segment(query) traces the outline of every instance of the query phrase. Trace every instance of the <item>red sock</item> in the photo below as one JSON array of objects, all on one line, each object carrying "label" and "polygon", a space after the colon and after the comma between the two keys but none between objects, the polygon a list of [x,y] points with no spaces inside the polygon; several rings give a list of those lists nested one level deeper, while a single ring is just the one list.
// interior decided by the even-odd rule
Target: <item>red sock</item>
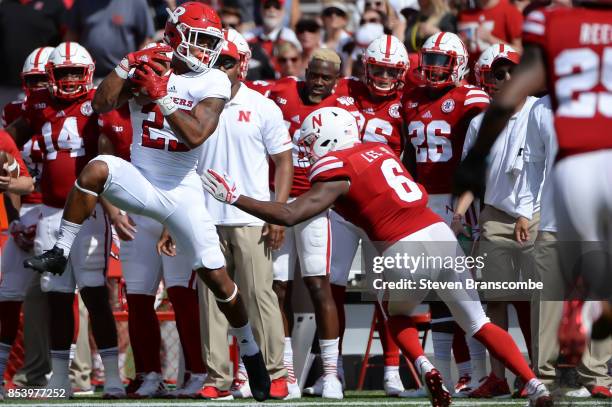
[{"label": "red sock", "polygon": [[465,336],[465,332],[455,323],[455,330],[454,334],[452,347],[455,360],[456,364],[462,363],[470,361],[470,355],[468,346],[466,340]]},{"label": "red sock", "polygon": [[167,289],[168,295],[173,307],[175,314],[176,324],[185,358],[185,364],[186,370],[196,374],[206,373],[206,368],[202,356],[201,348],[198,299],[196,290],[185,287],[175,286]]},{"label": "red sock", "polygon": [[375,305],[375,311],[377,319],[376,328],[378,332],[383,350],[384,366],[399,366],[400,360],[399,353],[399,349],[393,338],[388,326],[388,322],[383,314],[380,303],[376,302]]},{"label": "red sock", "polygon": [[17,335],[19,324],[19,319],[22,301],[0,301],[0,343],[3,343],[7,345],[12,345]]},{"label": "red sock", "polygon": [[347,287],[343,286],[331,284],[332,295],[336,305],[337,313],[338,317],[339,335],[339,354],[342,354],[342,350],[343,338],[345,331],[346,326],[345,315],[345,310],[344,303],[345,305],[346,288]]},{"label": "red sock", "polygon": [[404,355],[409,358],[410,361],[414,363],[418,357],[422,356],[424,353],[423,349],[420,344],[418,331],[412,320],[409,316],[391,316],[388,320],[388,326],[392,335]]},{"label": "red sock", "polygon": [[127,294],[128,310],[128,326],[130,342],[134,356],[136,372],[141,373],[157,372],[161,374],[161,362],[160,358],[161,336],[159,324],[154,308],[155,297],[153,295],[135,294]]},{"label": "red sock", "polygon": [[492,323],[486,323],[473,337],[484,344],[494,358],[500,360],[510,370],[517,376],[521,377],[525,383],[535,377],[528,364],[523,357],[515,343],[509,334],[504,330]]},{"label": "red sock", "polygon": [[515,308],[517,315],[520,328],[524,337],[530,359],[533,360],[532,356],[531,335],[531,312],[530,303],[526,301],[515,301],[511,303]]}]

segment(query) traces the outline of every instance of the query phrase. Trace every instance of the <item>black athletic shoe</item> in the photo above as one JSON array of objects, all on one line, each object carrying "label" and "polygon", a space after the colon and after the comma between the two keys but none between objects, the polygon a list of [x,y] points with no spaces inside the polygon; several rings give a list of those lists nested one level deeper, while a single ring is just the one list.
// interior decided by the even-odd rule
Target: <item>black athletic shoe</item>
[{"label": "black athletic shoe", "polygon": [[245,366],[249,380],[250,389],[255,400],[260,401],[264,401],[269,398],[271,382],[261,351],[251,356],[242,356],[242,360]]},{"label": "black athletic shoe", "polygon": [[26,259],[23,264],[25,268],[30,268],[40,273],[49,272],[55,275],[62,275],[67,265],[67,259],[64,255],[63,249],[54,246],[51,250],[45,251],[43,254]]}]

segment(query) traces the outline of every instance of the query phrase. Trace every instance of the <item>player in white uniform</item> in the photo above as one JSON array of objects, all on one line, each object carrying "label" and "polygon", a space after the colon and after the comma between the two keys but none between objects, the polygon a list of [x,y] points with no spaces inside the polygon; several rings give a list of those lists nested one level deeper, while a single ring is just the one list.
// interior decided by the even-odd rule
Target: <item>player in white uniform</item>
[{"label": "player in white uniform", "polygon": [[[165,225],[176,242],[177,249],[191,259],[191,266],[212,291],[239,341],[241,356],[249,375],[253,395],[259,402],[269,397],[270,381],[262,355],[254,339],[245,308],[236,285],[228,276],[215,227],[205,207],[202,186],[196,170],[202,144],[215,130],[222,110],[230,95],[230,83],[225,73],[210,69],[219,55],[224,41],[219,17],[212,8],[201,3],[188,2],[171,12],[165,30],[165,40],[171,47],[159,46],[128,54],[100,85],[93,101],[93,107],[98,112],[110,111],[134,97],[133,85],[152,102],[142,106],[130,101],[130,107],[134,137],[130,163],[117,157],[102,155],[92,160],[80,174],[66,204],[61,224],[59,239],[53,249],[26,261],[28,266],[41,271],[62,273],[73,241],[85,219],[91,214],[99,196],[128,212],[150,217]],[[171,49],[173,53],[169,71],[162,65],[169,59],[163,54]],[[135,68],[132,78],[128,79],[131,69]]]}]

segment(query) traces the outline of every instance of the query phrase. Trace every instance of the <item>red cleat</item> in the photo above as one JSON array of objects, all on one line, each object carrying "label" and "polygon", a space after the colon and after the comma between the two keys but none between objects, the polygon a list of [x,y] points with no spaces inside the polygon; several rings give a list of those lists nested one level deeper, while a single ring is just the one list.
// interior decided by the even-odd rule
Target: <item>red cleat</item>
[{"label": "red cleat", "polygon": [[213,400],[233,400],[233,396],[229,390],[221,390],[213,386],[206,386],[200,391],[199,395],[201,398]]},{"label": "red cleat", "polygon": [[602,386],[594,386],[589,389],[589,390],[593,398],[601,398],[608,399],[612,398],[612,393],[608,387]]},{"label": "red cleat", "polygon": [[287,380],[284,376],[271,381],[270,392],[270,398],[275,399],[281,400],[288,396],[289,393],[288,388]]},{"label": "red cleat", "polygon": [[433,369],[422,373],[422,381],[425,385],[429,399],[433,407],[448,407],[451,403],[451,394],[445,386],[440,372],[436,369]]},{"label": "red cleat", "polygon": [[511,394],[507,381],[504,379],[498,378],[495,374],[491,373],[481,385],[468,396],[474,398],[509,398]]},{"label": "red cleat", "polygon": [[584,301],[580,300],[569,300],[564,303],[563,316],[559,328],[558,334],[560,353],[565,359],[568,364],[577,365],[580,361],[586,345],[586,331],[583,323],[582,312]]}]

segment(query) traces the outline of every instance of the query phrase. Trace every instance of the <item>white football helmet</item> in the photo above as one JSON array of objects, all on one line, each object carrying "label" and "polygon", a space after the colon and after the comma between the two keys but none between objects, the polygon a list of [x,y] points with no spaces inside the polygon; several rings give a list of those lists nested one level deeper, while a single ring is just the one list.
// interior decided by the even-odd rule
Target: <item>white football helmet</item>
[{"label": "white football helmet", "polygon": [[[326,107],[316,110],[309,114],[304,120],[300,129],[300,137],[298,143],[298,147],[300,154],[299,160],[307,160],[311,165],[330,152],[351,147],[356,143],[360,142],[358,125],[354,116],[346,110],[336,107]],[[304,166],[308,165],[304,162]]]},{"label": "white football helmet", "polygon": [[45,69],[46,64],[50,55],[54,49],[53,47],[41,47],[37,48],[29,54],[24,63],[21,75],[22,83],[22,87],[27,96],[31,92],[47,89],[48,85],[48,75]]},{"label": "white football helmet", "polygon": [[172,10],[166,9],[169,15],[165,28],[164,36],[165,42],[172,47],[177,58],[184,62],[190,70],[198,73],[204,72],[213,67],[223,47],[224,39],[221,21],[214,9],[204,3],[193,1],[189,1]]},{"label": "white football helmet", "polygon": [[468,52],[463,42],[456,34],[448,32],[441,32],[433,35],[426,40],[419,53],[420,58],[419,63],[419,67],[420,71],[423,76],[427,86],[436,88],[445,87],[459,82],[464,78],[468,71]]},{"label": "white football helmet", "polygon": [[251,51],[247,41],[238,31],[232,28],[229,28],[226,33],[225,39],[229,42],[233,43],[236,47],[240,56],[240,68],[239,79],[243,80],[246,78],[251,57]]},{"label": "white football helmet", "polygon": [[518,65],[520,61],[520,55],[515,49],[508,45],[504,44],[494,44],[483,51],[474,67],[474,72],[477,85],[481,87],[489,93],[493,85],[492,68],[495,62],[501,59],[504,59],[509,61],[516,65]]},{"label": "white football helmet", "polygon": [[82,46],[75,42],[64,42],[57,46],[50,55],[46,66],[46,70],[49,76],[49,85],[51,93],[58,98],[68,100],[79,98],[93,88],[94,61],[88,51]]},{"label": "white football helmet", "polygon": [[406,73],[409,67],[409,60],[407,51],[403,43],[397,38],[391,35],[382,35],[370,43],[364,52],[363,57],[363,61],[365,72],[366,84],[372,93],[382,96],[386,96],[394,93],[403,86]]}]

